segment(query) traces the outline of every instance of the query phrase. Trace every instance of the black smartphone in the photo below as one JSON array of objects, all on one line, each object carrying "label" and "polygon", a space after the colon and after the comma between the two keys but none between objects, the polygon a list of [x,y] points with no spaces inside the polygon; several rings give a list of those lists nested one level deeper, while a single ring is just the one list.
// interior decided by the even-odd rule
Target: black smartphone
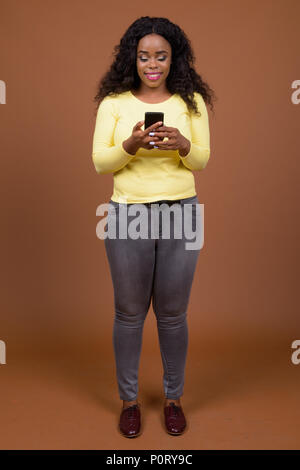
[{"label": "black smartphone", "polygon": [[[159,121],[161,121],[163,124],[161,125],[164,125],[164,114],[163,112],[145,112],[145,116],[144,129],[145,130],[153,124]],[[163,138],[160,138],[160,140],[163,140]]]},{"label": "black smartphone", "polygon": [[144,128],[146,131],[146,128],[150,127],[150,126],[159,121],[161,121],[163,122],[162,126],[164,123],[164,113],[162,112],[145,112],[145,117]]}]

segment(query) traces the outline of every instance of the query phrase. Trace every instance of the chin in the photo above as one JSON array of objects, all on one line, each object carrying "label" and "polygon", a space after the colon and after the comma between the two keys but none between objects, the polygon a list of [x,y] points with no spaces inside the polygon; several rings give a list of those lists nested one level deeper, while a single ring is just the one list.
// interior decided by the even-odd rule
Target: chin
[{"label": "chin", "polygon": [[158,85],[158,81],[160,85],[162,82],[160,80],[151,82],[152,81],[144,80],[146,79],[142,80],[145,85],[146,83],[146,85],[151,87],[155,87]]}]

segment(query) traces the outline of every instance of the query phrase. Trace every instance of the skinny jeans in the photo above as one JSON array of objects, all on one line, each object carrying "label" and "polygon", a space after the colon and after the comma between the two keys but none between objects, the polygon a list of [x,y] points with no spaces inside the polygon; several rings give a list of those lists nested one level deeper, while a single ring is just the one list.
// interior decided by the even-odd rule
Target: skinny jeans
[{"label": "skinny jeans", "polygon": [[[114,295],[114,308],[113,343],[119,396],[121,400],[132,401],[138,398],[138,373],[140,360],[144,322],[150,306],[151,300],[156,319],[163,370],[162,380],[165,397],[171,399],[178,399],[183,393],[188,340],[187,309],[197,261],[200,249],[186,249],[186,243],[191,242],[191,238],[186,238],[183,223],[185,215],[184,205],[189,204],[193,231],[196,227],[196,207],[199,203],[197,196],[175,200],[162,200],[149,203],[131,204],[118,203],[110,199],[109,203],[111,208],[108,213],[105,231],[112,222],[116,228],[116,238],[108,236],[104,239],[105,249],[110,269]],[[126,215],[128,224],[139,215],[128,215],[129,206],[143,206],[147,214],[148,225],[147,238],[131,238],[127,227],[125,238],[120,237],[119,230],[121,213]],[[163,210],[169,210],[170,218],[170,236],[163,238]],[[151,216],[155,211],[160,216],[155,235],[151,231]],[[180,227],[182,232],[180,239],[174,237],[175,226]],[[182,218],[175,216],[172,210],[175,205]]]}]

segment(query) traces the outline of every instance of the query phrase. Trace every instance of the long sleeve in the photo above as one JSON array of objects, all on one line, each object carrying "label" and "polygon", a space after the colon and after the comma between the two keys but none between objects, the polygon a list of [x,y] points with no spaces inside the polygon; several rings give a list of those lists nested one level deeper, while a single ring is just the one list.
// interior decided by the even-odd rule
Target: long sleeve
[{"label": "long sleeve", "polygon": [[111,99],[106,96],[101,102],[98,108],[93,139],[92,159],[97,173],[100,174],[112,173],[117,171],[124,167],[129,162],[136,156],[125,151],[122,144],[117,145],[113,145],[113,139],[114,131],[118,117]]},{"label": "long sleeve", "polygon": [[196,116],[193,112],[191,115],[191,144],[189,153],[185,156],[181,156],[179,155],[184,165],[191,170],[200,170],[204,169],[210,156],[210,136],[208,115],[204,99],[200,93],[196,92],[194,96],[197,103],[198,110],[201,114],[201,116]]}]

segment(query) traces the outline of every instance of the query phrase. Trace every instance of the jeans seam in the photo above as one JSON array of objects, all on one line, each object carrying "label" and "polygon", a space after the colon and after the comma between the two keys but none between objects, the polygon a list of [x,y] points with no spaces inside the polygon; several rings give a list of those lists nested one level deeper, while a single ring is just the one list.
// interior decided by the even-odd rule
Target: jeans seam
[{"label": "jeans seam", "polygon": [[166,393],[165,392],[166,396],[167,396],[169,388],[169,374],[168,365],[165,354],[163,348],[163,344],[161,348],[163,359],[166,365],[167,378]]}]

